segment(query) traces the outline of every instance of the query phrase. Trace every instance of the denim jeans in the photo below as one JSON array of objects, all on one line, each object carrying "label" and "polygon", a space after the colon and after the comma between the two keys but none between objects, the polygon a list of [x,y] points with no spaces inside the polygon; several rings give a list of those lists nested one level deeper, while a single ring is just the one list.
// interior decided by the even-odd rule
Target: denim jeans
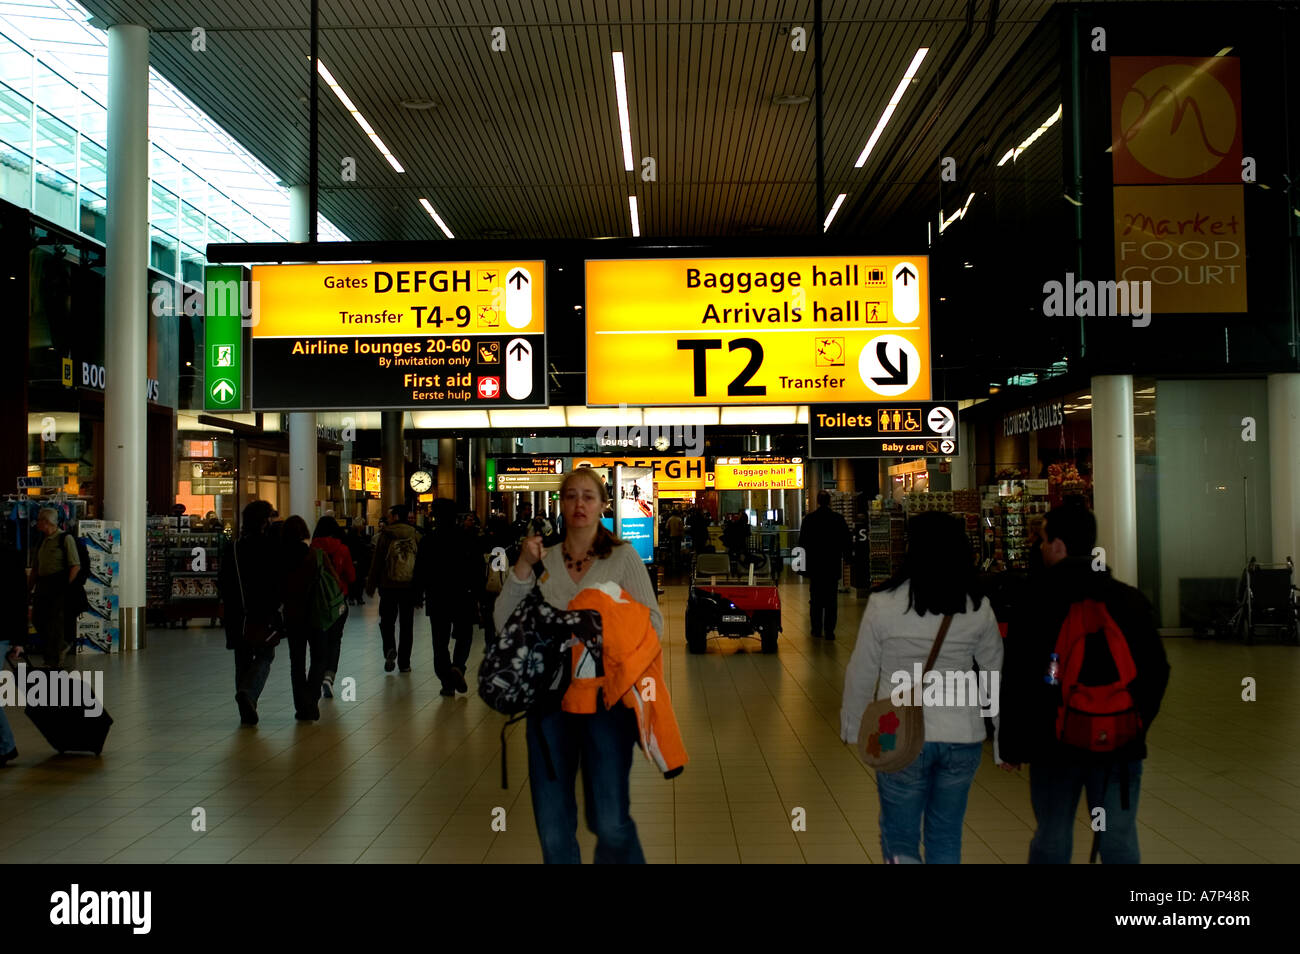
[{"label": "denim jeans", "polygon": [[[321,685],[323,676],[326,671],[328,632],[311,629],[290,630],[286,638],[289,647],[291,684],[296,714],[311,712],[321,696]],[[310,666],[308,669],[307,654],[310,647]]]},{"label": "denim jeans", "polygon": [[[620,703],[607,711],[599,700],[596,714],[580,715],[559,711],[526,719],[531,797],[545,864],[581,864],[577,835],[576,776],[581,765],[587,827],[597,836],[594,863],[646,863],[636,828],[630,816],[629,774],[638,733],[635,713]],[[543,739],[554,769],[555,778],[550,778]]]},{"label": "denim jeans", "polygon": [[[396,651],[398,668],[406,669],[410,667],[413,642],[414,608],[417,594],[413,589],[393,587],[379,589],[379,622],[384,654]],[[395,642],[395,625],[399,636]]]},{"label": "denim jeans", "polygon": [[[0,706],[0,755],[4,755],[16,749],[16,742],[10,726],[4,706]],[[10,642],[6,640],[0,640],[0,668],[6,665],[4,661],[11,648]]]},{"label": "denim jeans", "polygon": [[1030,796],[1037,823],[1037,829],[1031,841],[1028,862],[1032,864],[1070,864],[1073,850],[1073,833],[1080,792],[1086,791],[1090,819],[1094,808],[1103,807],[1105,827],[1100,834],[1099,850],[1102,862],[1108,864],[1139,864],[1140,857],[1136,824],[1142,769],[1142,760],[1127,762],[1129,807],[1125,810],[1122,804],[1122,764],[1110,763],[1098,766],[1060,762],[1035,762],[1030,765]]},{"label": "denim jeans", "polygon": [[[445,605],[434,610],[438,615],[429,616],[433,648],[435,673],[444,687],[450,685],[450,670],[453,666],[465,673],[473,642],[473,615],[476,603],[457,607],[449,602]],[[454,652],[448,648],[453,638],[455,643]]]},{"label": "denim jeans", "polygon": [[255,707],[267,680],[274,657],[274,646],[255,653],[251,650],[241,647],[235,650],[236,682],[237,694],[246,694]]},{"label": "denim jeans", "polygon": [[876,776],[880,800],[881,843],[886,862],[921,863],[920,845],[924,820],[925,864],[960,864],[962,832],[969,790],[982,757],[983,743],[926,742],[920,755],[906,769],[891,773],[878,772]]},{"label": "denim jeans", "polygon": [[343,632],[349,613],[345,604],[342,616],[335,622],[325,634],[326,638],[324,653],[324,674],[332,678],[337,674],[341,650],[341,641]]}]

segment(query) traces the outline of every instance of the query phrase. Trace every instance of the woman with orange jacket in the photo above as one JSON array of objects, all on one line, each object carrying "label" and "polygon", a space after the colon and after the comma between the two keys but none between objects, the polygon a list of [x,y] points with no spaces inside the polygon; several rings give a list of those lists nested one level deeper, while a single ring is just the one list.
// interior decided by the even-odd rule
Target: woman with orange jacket
[{"label": "woman with orange jacket", "polygon": [[[630,811],[630,773],[634,749],[644,733],[636,711],[617,700],[607,707],[598,688],[594,711],[564,711],[573,707],[567,694],[564,709],[527,718],[530,790],[545,863],[580,863],[575,785],[578,768],[582,767],[587,825],[597,837],[595,863],[645,863],[645,858]],[[615,537],[599,522],[610,500],[603,480],[591,468],[580,468],[567,474],[559,491],[565,531],[561,544],[544,551],[539,534],[527,537],[497,599],[494,614],[497,629],[502,630],[513,611],[535,585],[539,587],[545,600],[555,607],[568,607],[581,591],[599,584],[614,584],[646,610],[653,633],[662,639],[663,621],[649,577],[634,548]],[[541,562],[544,572],[536,578],[534,564]]]}]

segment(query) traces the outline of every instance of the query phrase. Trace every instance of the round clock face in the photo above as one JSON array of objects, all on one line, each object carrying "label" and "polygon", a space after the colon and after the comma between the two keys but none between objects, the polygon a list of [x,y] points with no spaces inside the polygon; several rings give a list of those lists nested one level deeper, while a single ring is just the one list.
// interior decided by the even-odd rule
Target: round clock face
[{"label": "round clock face", "polygon": [[666,450],[670,446],[670,442],[668,438],[661,435],[655,439],[654,444],[655,449],[662,451]]},{"label": "round clock face", "polygon": [[432,475],[426,471],[418,471],[411,475],[410,482],[411,489],[417,493],[425,493],[432,487]]}]

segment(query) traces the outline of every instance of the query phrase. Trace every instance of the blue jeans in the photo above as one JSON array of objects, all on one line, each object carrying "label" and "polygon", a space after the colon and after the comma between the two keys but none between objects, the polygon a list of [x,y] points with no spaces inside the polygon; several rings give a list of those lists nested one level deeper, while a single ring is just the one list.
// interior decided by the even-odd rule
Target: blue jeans
[{"label": "blue jeans", "polygon": [[274,659],[274,647],[267,648],[256,653],[244,647],[235,649],[236,684],[237,694],[246,694],[255,707],[269,676],[271,665]]},{"label": "blue jeans", "polygon": [[[530,790],[544,861],[548,864],[580,864],[581,858],[577,837],[576,776],[581,765],[587,826],[597,837],[594,863],[646,863],[630,810],[629,774],[638,733],[635,713],[621,703],[608,710],[598,701],[598,712],[590,715],[577,715],[560,711],[528,718],[526,731],[529,759]],[[551,779],[546,756],[548,749],[555,777]]]},{"label": "blue jeans", "polygon": [[[16,741],[11,729],[4,706],[0,706],[0,755],[6,754],[16,749]],[[0,640],[0,667],[6,667],[5,659],[11,648],[10,642],[6,640]]]},{"label": "blue jeans", "polygon": [[969,790],[982,757],[983,743],[926,742],[916,760],[904,770],[891,773],[878,772],[876,776],[881,806],[880,823],[882,848],[886,862],[921,863],[920,847],[922,824],[924,818],[925,864],[960,864],[962,831]]},{"label": "blue jeans", "polygon": [[1098,766],[1051,762],[1035,762],[1030,765],[1030,796],[1037,823],[1037,829],[1031,841],[1028,862],[1032,864],[1070,864],[1073,848],[1073,831],[1080,792],[1086,790],[1090,819],[1094,807],[1104,808],[1105,827],[1100,836],[1099,850],[1102,862],[1108,864],[1138,864],[1140,860],[1136,823],[1142,770],[1142,760],[1127,762],[1129,806],[1127,810],[1122,807],[1121,764],[1111,763]]}]

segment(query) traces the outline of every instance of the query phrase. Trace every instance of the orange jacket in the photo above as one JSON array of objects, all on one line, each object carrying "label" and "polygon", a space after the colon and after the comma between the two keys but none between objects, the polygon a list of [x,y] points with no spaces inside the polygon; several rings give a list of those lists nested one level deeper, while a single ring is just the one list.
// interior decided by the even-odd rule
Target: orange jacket
[{"label": "orange jacket", "polygon": [[[649,611],[613,582],[581,590],[568,606],[569,610],[590,609],[601,615],[604,676],[587,675],[582,670],[586,649],[579,643],[573,649],[574,678],[562,701],[563,711],[580,714],[596,713],[598,692],[603,692],[606,708],[612,707],[611,700],[620,700],[637,714],[642,751],[669,779],[681,773],[688,759],[663,676],[661,643],[650,622]],[[587,670],[594,668],[587,659]]]}]

